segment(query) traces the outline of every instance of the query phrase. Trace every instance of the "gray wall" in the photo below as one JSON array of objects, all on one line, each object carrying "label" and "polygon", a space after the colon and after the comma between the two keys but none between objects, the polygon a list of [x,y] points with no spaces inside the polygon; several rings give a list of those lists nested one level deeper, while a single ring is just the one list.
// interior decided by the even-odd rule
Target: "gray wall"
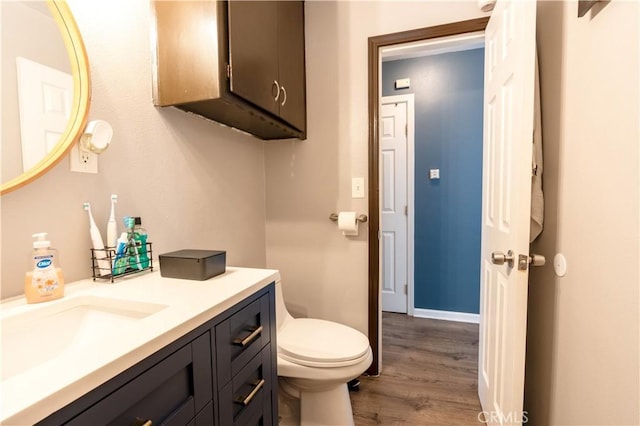
[{"label": "gray wall", "polygon": [[267,266],[280,269],[283,279],[283,289],[290,310],[297,314],[338,321],[367,333],[368,273],[368,224],[362,224],[358,238],[345,238],[328,218],[330,213],[342,211],[368,212],[368,199],[351,199],[351,181],[353,177],[367,177],[368,164],[367,69],[367,43],[368,37],[486,16],[478,9],[476,1],[310,1],[305,3],[307,76],[308,139],[302,142],[278,141],[265,145],[267,202]]},{"label": "gray wall", "polygon": [[[525,405],[531,425],[640,425],[639,310],[640,267],[639,232],[639,128],[640,106],[639,29],[640,3],[620,1],[601,4],[583,18],[577,18],[577,2],[538,2],[537,33],[540,70],[544,154],[545,228],[531,251],[547,255],[547,266],[533,269],[530,274],[525,395]],[[567,274],[562,278],[554,274],[552,263],[555,253],[563,253],[567,260]]]},{"label": "gray wall", "polygon": [[68,157],[38,180],[1,198],[2,298],[22,294],[33,232],[49,232],[51,241],[59,250],[62,267],[67,282],[90,277],[88,218],[81,205],[86,201],[91,203],[95,218],[105,238],[110,194],[118,193],[117,216],[141,215],[156,254],[183,248],[226,249],[228,265],[265,267],[265,202],[263,142],[248,136],[173,108],[159,109],[152,105],[151,80],[150,4],[142,1],[87,2],[82,0],[69,0],[69,4],[85,41],[90,64],[93,87],[90,118],[108,120],[115,130],[111,147],[99,157],[99,175],[70,173]]}]

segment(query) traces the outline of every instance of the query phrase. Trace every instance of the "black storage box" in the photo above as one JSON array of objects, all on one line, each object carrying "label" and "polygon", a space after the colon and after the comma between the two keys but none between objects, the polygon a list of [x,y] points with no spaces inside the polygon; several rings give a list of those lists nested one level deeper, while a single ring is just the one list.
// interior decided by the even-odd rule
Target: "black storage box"
[{"label": "black storage box", "polygon": [[184,249],[159,255],[160,268],[161,276],[164,277],[197,280],[206,280],[210,278],[224,273],[226,266],[226,251]]}]

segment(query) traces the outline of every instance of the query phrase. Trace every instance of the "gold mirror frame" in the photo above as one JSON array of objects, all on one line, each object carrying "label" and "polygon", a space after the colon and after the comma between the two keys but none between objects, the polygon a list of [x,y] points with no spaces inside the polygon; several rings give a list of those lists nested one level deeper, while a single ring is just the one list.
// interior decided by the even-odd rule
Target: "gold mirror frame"
[{"label": "gold mirror frame", "polygon": [[3,195],[21,187],[41,176],[58,163],[78,140],[87,122],[90,99],[90,80],[89,65],[85,47],[80,33],[74,18],[65,0],[48,0],[47,4],[59,28],[70,59],[71,71],[73,78],[73,104],[68,123],[59,141],[49,153],[39,162],[35,166],[0,186],[0,195]]}]

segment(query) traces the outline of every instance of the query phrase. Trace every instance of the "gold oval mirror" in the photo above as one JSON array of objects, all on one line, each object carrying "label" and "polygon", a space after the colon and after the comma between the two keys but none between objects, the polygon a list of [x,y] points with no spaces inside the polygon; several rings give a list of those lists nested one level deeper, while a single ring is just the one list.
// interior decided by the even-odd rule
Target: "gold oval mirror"
[{"label": "gold oval mirror", "polygon": [[[2,131],[2,182],[0,186],[0,195],[5,194],[22,186],[41,176],[61,160],[79,138],[86,124],[90,99],[90,81],[89,66],[85,47],[77,25],[69,8],[64,0],[50,0],[35,3],[31,0],[23,3],[31,9],[30,14],[36,9],[38,19],[52,19],[59,30],[62,45],[68,56],[70,74],[60,71],[20,53],[6,59],[3,52],[2,61],[3,72],[2,93],[13,92],[16,99],[8,106],[3,93],[2,110],[19,118],[8,125],[3,118],[2,127],[13,131],[13,133]],[[23,87],[46,86],[53,89],[46,93],[44,91],[35,95],[41,104],[46,104],[64,115],[63,122],[57,124],[59,131],[49,131],[44,124],[34,130],[33,122],[23,121],[26,114],[41,109],[23,101],[27,96],[22,93],[31,89],[19,91],[8,84],[18,85],[19,82]],[[34,36],[44,27],[33,23],[27,27],[30,32],[28,37],[8,33],[11,26],[4,23],[17,22],[8,6],[15,8],[22,2],[0,2],[2,7],[2,50],[5,51],[5,43],[13,47],[21,40],[34,40]],[[38,85],[29,80],[27,85],[20,83],[21,75],[32,75],[39,74],[39,68],[52,70],[53,79]],[[41,154],[26,154],[24,144],[30,142],[34,133],[44,143]],[[45,34],[39,45],[35,47],[35,51],[46,52],[52,49],[53,42],[50,36]],[[66,74],[69,91],[63,91],[55,79],[57,74]],[[12,81],[6,81],[4,75],[7,69],[18,69]],[[28,71],[32,64],[37,68],[35,72]],[[47,13],[46,8],[50,16],[44,17],[43,13]]]}]

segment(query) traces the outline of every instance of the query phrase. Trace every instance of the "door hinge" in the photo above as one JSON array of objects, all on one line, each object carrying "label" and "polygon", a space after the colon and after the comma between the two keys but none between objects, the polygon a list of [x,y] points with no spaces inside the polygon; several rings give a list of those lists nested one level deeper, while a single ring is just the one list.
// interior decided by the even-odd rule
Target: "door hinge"
[{"label": "door hinge", "polygon": [[404,215],[407,216],[408,216],[408,207],[406,204],[404,207]]},{"label": "door hinge", "polygon": [[408,284],[405,284],[404,287],[404,294],[407,295],[408,293]]},{"label": "door hinge", "polygon": [[408,124],[405,124],[405,136],[408,137]]},{"label": "door hinge", "polygon": [[231,79],[232,71],[232,69],[230,64],[227,64],[226,68],[227,76],[228,79]]},{"label": "door hinge", "polygon": [[381,232],[382,231],[378,230],[377,235],[378,240],[382,239],[381,238]]}]

